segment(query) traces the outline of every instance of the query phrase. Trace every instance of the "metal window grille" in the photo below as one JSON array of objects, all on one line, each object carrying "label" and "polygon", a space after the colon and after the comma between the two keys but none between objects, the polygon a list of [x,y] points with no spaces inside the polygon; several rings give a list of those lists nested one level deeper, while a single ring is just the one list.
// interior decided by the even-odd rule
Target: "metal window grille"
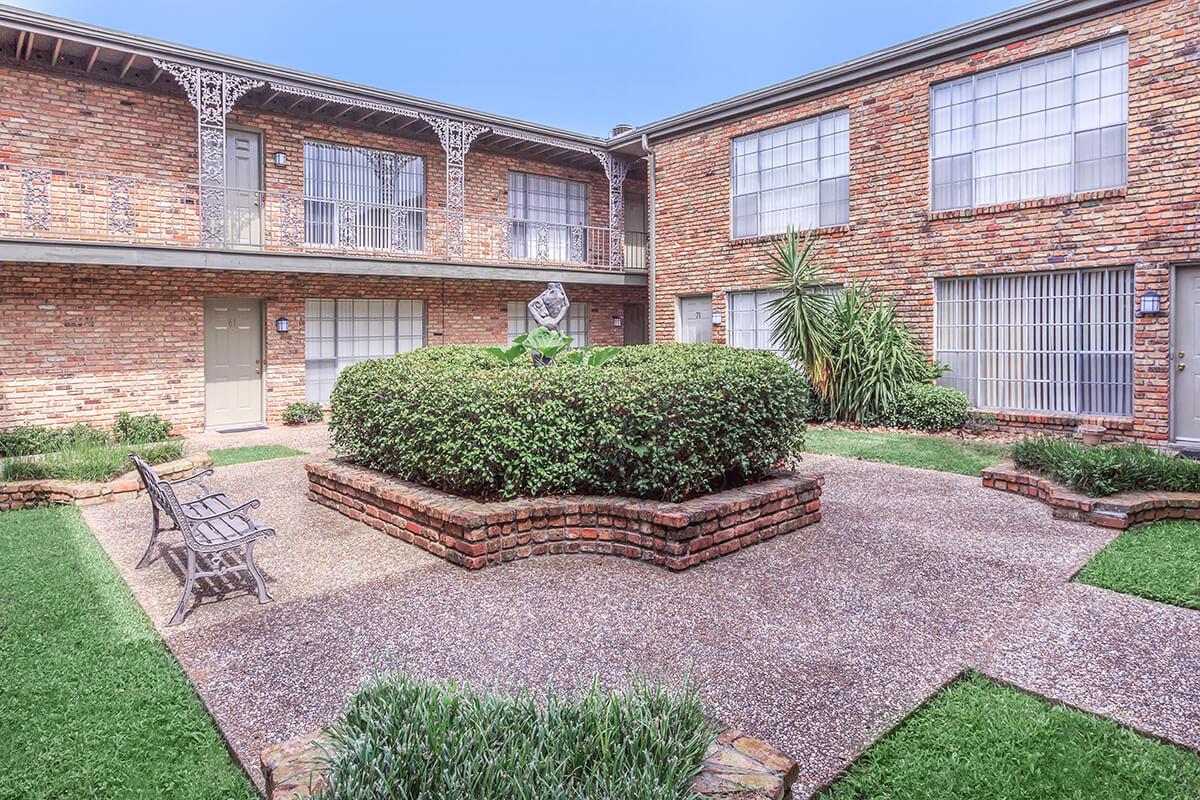
[{"label": "metal window grille", "polygon": [[849,219],[849,111],[838,111],[780,127],[737,138],[732,141],[733,235],[738,238],[781,233],[789,228],[806,229],[847,223]]},{"label": "metal window grille", "polygon": [[1131,417],[1133,387],[1134,278],[1132,269],[1120,268],[938,279],[935,284],[935,357],[951,368],[939,382],[965,392],[975,407],[983,409]]},{"label": "metal window grille", "polygon": [[513,258],[587,263],[588,188],[586,183],[519,172],[509,172],[509,205],[511,254]]},{"label": "metal window grille", "polygon": [[[571,303],[561,329],[563,333],[574,338],[573,347],[584,348],[589,346],[589,303]],[[529,313],[527,304],[519,301],[510,301],[507,306],[508,330],[508,344],[512,345],[516,337],[535,329],[538,325]]]},{"label": "metal window grille", "polygon": [[393,152],[311,141],[304,143],[305,171],[305,241],[311,245],[351,247],[357,249],[392,250],[419,252],[424,248],[425,171],[423,158]]},{"label": "metal window grille", "polygon": [[1019,201],[1126,185],[1128,42],[1124,36],[932,86],[931,95],[932,209],[944,210]]},{"label": "metal window grille", "polygon": [[418,300],[308,299],[306,303],[305,334],[306,398],[312,402],[327,402],[338,374],[348,365],[370,358],[380,358],[414,350],[425,344],[425,316],[424,301]]}]

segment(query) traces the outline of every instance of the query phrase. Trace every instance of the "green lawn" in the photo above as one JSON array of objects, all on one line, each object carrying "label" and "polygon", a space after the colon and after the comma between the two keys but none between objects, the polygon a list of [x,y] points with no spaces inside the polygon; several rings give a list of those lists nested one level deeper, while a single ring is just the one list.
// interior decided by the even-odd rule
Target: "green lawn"
[{"label": "green lawn", "polygon": [[0,798],[7,800],[56,800],[68,798],[142,798],[253,800],[256,796],[244,773],[230,760],[212,720],[203,709],[189,683],[73,506],[0,513],[0,721]]},{"label": "green lawn", "polygon": [[208,451],[213,460],[213,466],[218,467],[250,462],[300,455],[306,452],[281,445],[272,444],[267,445],[242,446],[218,449]]},{"label": "green lawn", "polygon": [[963,440],[954,436],[876,431],[847,430],[832,428],[809,428],[805,435],[805,451],[977,476],[983,468],[994,465],[1008,456],[1009,446],[998,443]]},{"label": "green lawn", "polygon": [[1165,521],[1134,528],[1122,534],[1099,553],[1078,573],[1075,580],[1096,586],[1193,609],[1200,609],[1200,523],[1188,521]]},{"label": "green lawn", "polygon": [[834,785],[818,796],[823,800],[1116,800],[1195,800],[1200,794],[1200,755],[1144,737],[1115,723],[1045,701],[977,675],[969,675],[945,689],[899,727],[869,748]]}]

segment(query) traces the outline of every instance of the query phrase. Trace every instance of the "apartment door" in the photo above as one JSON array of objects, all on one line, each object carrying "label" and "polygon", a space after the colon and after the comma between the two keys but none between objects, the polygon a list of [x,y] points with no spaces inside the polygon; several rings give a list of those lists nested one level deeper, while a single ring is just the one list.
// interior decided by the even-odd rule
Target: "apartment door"
[{"label": "apartment door", "polygon": [[226,192],[227,243],[237,245],[256,246],[262,243],[262,179],[261,140],[258,133],[231,129],[226,132],[226,180],[228,188]]},{"label": "apartment door", "polygon": [[697,296],[680,298],[679,315],[679,341],[686,343],[712,343],[712,295]]},{"label": "apartment door", "polygon": [[624,196],[625,214],[625,267],[635,269],[646,269],[648,247],[646,201],[645,195],[638,193],[627,192]]},{"label": "apartment door", "polygon": [[630,345],[646,344],[648,340],[647,317],[647,308],[645,304],[635,303],[631,304],[624,304],[623,319],[624,345]]},{"label": "apartment door", "polygon": [[1172,354],[1174,377],[1172,400],[1172,424],[1175,440],[1200,443],[1200,265],[1177,268],[1174,295],[1171,311],[1174,321],[1174,346]]},{"label": "apartment door", "polygon": [[204,358],[206,411],[206,424],[210,427],[222,427],[263,422],[262,344],[263,330],[262,301],[251,298],[207,298],[205,302],[205,335]]}]

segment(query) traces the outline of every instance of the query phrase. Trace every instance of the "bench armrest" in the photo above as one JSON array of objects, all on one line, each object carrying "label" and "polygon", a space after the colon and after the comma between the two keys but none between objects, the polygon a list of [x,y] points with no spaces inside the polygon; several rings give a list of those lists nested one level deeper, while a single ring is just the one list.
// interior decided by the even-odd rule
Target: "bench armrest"
[{"label": "bench armrest", "polygon": [[163,481],[172,486],[178,486],[199,481],[203,487],[204,484],[202,479],[215,473],[212,468],[207,468],[187,478]]},{"label": "bench armrest", "polygon": [[196,523],[207,522],[230,516],[236,516],[242,519],[248,519],[246,512],[250,509],[257,509],[260,505],[260,501],[256,499],[242,504],[242,505],[220,512],[208,515],[198,516],[193,516],[185,511],[184,513],[189,522]]}]

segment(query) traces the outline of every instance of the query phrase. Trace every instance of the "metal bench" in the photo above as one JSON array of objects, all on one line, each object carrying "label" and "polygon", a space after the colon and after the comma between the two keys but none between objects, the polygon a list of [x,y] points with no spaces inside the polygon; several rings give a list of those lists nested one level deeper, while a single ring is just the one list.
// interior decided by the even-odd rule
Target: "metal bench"
[{"label": "metal bench", "polygon": [[[132,452],[130,458],[149,494],[152,506],[152,529],[149,544],[136,568],[144,567],[161,533],[172,528],[162,528],[160,523],[162,513],[170,518],[182,535],[187,551],[187,570],[182,593],[176,612],[167,625],[176,625],[184,619],[186,607],[196,579],[221,576],[241,571],[249,572],[256,584],[259,603],[271,601],[262,576],[254,563],[253,552],[256,541],[276,533],[274,528],[265,526],[253,519],[248,512],[261,506],[257,499],[236,505],[223,493],[210,493],[203,479],[213,471],[207,470],[189,478],[168,482],[159,478],[145,461]],[[176,492],[176,486],[197,485],[205,494],[193,500],[181,501]],[[244,563],[225,564],[224,557],[231,551],[240,551]],[[209,560],[208,571],[197,571],[197,559],[202,556]]]}]

